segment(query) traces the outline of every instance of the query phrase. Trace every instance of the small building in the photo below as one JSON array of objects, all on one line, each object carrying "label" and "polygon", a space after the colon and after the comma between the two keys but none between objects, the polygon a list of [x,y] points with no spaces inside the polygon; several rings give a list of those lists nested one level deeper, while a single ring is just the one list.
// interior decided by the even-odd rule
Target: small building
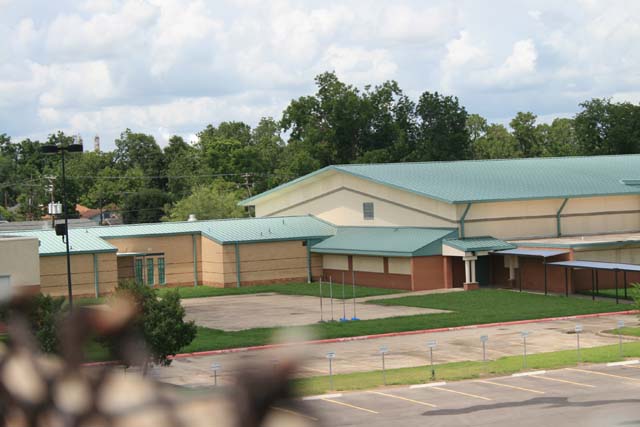
[{"label": "small building", "polygon": [[28,287],[36,292],[40,288],[40,270],[38,254],[38,239],[31,237],[8,235],[0,235],[0,273],[0,300],[10,295],[14,287]]}]

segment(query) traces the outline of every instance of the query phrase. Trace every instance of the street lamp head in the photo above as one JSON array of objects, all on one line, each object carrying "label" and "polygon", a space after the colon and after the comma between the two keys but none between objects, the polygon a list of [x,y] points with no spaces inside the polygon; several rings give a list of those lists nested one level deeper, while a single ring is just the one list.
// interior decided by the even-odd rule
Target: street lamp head
[{"label": "street lamp head", "polygon": [[59,149],[58,146],[54,145],[43,145],[41,148],[43,153],[46,154],[54,154],[58,153]]}]

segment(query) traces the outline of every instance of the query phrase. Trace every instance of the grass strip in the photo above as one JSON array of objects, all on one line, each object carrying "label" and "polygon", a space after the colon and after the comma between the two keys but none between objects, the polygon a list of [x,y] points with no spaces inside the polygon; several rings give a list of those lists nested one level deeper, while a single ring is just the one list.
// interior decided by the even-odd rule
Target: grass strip
[{"label": "grass strip", "polygon": [[[476,361],[458,362],[434,365],[435,371],[435,378],[431,379],[431,369],[428,365],[417,367],[394,369],[386,369],[387,386],[421,384],[433,381],[452,381],[508,375],[517,372],[523,371],[523,356],[507,356],[488,362]],[[321,394],[331,391],[349,391],[370,389],[381,387],[383,382],[382,370],[374,371],[333,375],[334,390],[330,390],[328,376],[320,376],[292,380],[297,395],[314,395]],[[550,369],[556,369],[578,365],[577,354],[575,350],[551,352],[527,355],[527,370]],[[619,354],[619,345],[611,345],[581,349],[581,355],[582,363],[605,363],[625,360]],[[623,343],[623,353],[625,357],[640,357],[640,342]],[[334,361],[334,369],[340,370],[340,361],[337,357]]]}]

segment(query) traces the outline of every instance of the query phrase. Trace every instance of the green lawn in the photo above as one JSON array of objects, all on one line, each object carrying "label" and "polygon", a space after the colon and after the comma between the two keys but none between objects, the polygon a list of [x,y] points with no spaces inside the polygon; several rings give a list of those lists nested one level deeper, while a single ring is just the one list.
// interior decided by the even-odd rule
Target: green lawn
[{"label": "green lawn", "polygon": [[[270,292],[288,295],[295,295],[320,296],[320,288],[318,283],[290,283],[288,284],[282,284],[264,285],[235,288],[218,288],[206,286],[190,287],[169,288],[163,287],[157,289],[161,297],[164,293],[174,290],[178,290],[181,298],[194,298],[235,295],[266,293]],[[356,298],[372,296],[396,294],[406,292],[401,290],[356,286],[355,289]],[[338,284],[333,284],[331,290],[329,284],[323,284],[322,291],[323,296],[328,297],[332,294],[335,299],[342,299],[342,286]],[[86,298],[77,298],[73,300],[75,304],[82,306],[101,304],[105,303],[109,297],[90,297]],[[345,285],[345,298],[352,298],[353,292],[353,288],[349,285]]]},{"label": "green lawn", "polygon": [[[332,322],[310,326],[314,336],[319,339],[346,337],[384,333],[488,323],[583,314],[624,310],[628,308],[609,301],[595,301],[579,298],[570,298],[523,293],[501,290],[481,290],[470,292],[460,292],[419,296],[414,296],[372,301],[377,304],[438,308],[453,311],[452,313],[405,316],[383,319],[348,322]],[[259,345],[268,343],[276,328],[263,328],[229,332],[200,327],[196,339],[183,351],[188,352]]]},{"label": "green lawn", "polygon": [[[633,288],[629,287],[627,289],[627,296],[625,297],[623,288],[618,288],[618,298],[620,299],[633,300],[633,294],[639,292]],[[596,294],[596,296],[611,298],[615,299],[616,295],[616,289],[600,289]],[[591,296],[592,295],[591,291],[584,290],[586,291],[581,291],[578,293],[585,295]]]},{"label": "green lawn", "polygon": [[607,332],[613,334],[619,334],[623,335],[636,337],[640,337],[640,327],[625,327],[618,329],[614,329],[606,331]]},{"label": "green lawn", "polygon": [[[460,362],[435,365],[435,381],[451,381],[501,375],[508,375],[523,370],[523,356],[510,356],[484,363],[480,361],[476,362]],[[382,370],[357,373],[333,375],[334,391],[340,391],[370,389],[383,386]],[[527,367],[532,370],[539,369],[555,369],[577,365],[577,352],[572,350],[534,354],[527,357]],[[431,381],[431,371],[429,365],[411,368],[391,369],[386,371],[387,385],[401,385],[425,383]],[[581,358],[583,363],[601,363],[618,361],[624,359],[620,356],[618,344],[600,347],[586,348],[581,349]],[[331,390],[328,375],[309,378],[293,380],[297,395],[311,395],[322,394]],[[623,344],[623,352],[625,357],[640,357],[640,342]],[[336,359],[336,367],[341,362]]]}]

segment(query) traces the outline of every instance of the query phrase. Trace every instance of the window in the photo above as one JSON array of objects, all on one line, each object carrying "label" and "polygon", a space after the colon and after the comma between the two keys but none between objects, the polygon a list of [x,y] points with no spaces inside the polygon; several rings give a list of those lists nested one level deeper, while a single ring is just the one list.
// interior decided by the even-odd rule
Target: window
[{"label": "window", "polygon": [[363,203],[363,219],[366,220],[373,220],[374,218],[374,206],[373,202],[367,202]]},{"label": "window", "polygon": [[151,286],[154,284],[154,262],[153,258],[149,258],[145,261],[147,261],[147,284]]},{"label": "window", "polygon": [[136,281],[139,285],[144,283],[143,270],[143,259],[141,258],[136,258],[135,261],[135,277]]},{"label": "window", "polygon": [[158,278],[159,284],[163,285],[166,284],[165,273],[165,259],[161,257],[159,258],[158,259]]}]

